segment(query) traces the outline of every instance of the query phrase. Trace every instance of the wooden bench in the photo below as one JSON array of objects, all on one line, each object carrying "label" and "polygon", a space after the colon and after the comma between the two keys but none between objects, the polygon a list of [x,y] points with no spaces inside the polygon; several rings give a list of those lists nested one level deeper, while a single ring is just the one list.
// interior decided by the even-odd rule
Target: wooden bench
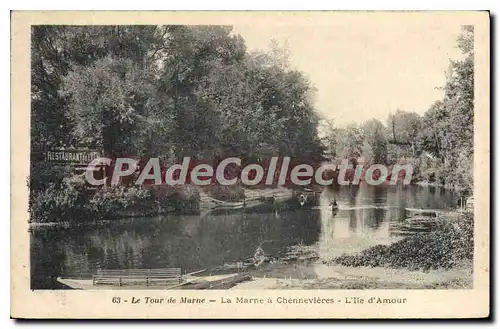
[{"label": "wooden bench", "polygon": [[182,272],[180,268],[164,268],[162,269],[119,269],[115,270],[99,269],[96,275],[93,275],[93,285],[116,285],[120,286],[131,285],[142,285],[151,286],[149,285],[180,284],[182,281]]}]

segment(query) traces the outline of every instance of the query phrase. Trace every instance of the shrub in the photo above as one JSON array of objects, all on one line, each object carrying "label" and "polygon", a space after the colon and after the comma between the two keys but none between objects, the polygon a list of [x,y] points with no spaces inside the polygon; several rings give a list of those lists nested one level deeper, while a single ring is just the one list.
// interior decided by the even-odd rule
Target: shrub
[{"label": "shrub", "polygon": [[129,187],[117,185],[119,186],[108,187],[98,190],[89,201],[90,210],[95,218],[109,218],[118,214],[122,214],[128,211],[142,211],[153,208],[154,204],[154,199],[150,190],[147,189],[142,186],[133,186]]},{"label": "shrub", "polygon": [[30,221],[39,222],[52,222],[67,221],[75,219],[87,218],[91,216],[91,209],[88,201],[89,197],[92,192],[86,189],[84,181],[75,175],[74,177],[64,178],[60,184],[53,183],[49,184],[47,188],[39,191],[31,190],[30,195],[30,202],[29,206],[30,216]]},{"label": "shrub", "polygon": [[474,243],[473,236],[473,216],[465,216],[460,219],[460,222],[454,224],[448,223],[440,230],[426,234],[422,233],[407,237],[388,246],[382,245],[378,245],[367,249],[358,254],[352,255],[343,255],[332,260],[331,262],[343,265],[356,267],[361,266],[379,266],[397,268],[407,268],[413,270],[419,269],[426,270],[438,268],[450,268],[457,265],[465,259],[472,260],[473,256]]},{"label": "shrub", "polygon": [[197,212],[199,207],[199,195],[195,187],[185,186],[172,187],[168,186],[126,186],[120,185],[97,189],[92,189],[87,186],[83,178],[75,176],[64,178],[60,184],[51,183],[46,189],[30,192],[30,221],[36,222],[83,221],[102,219],[108,219],[139,215],[151,215],[163,212],[171,212],[190,213]]}]

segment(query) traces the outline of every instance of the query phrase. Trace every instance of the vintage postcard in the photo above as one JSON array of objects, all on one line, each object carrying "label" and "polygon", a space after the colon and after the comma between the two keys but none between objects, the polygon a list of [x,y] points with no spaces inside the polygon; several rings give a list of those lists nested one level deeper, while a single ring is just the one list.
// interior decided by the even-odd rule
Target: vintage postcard
[{"label": "vintage postcard", "polygon": [[409,318],[485,318],[490,314],[490,194],[490,130],[490,18],[488,12],[106,12],[29,12],[12,12],[12,121],[11,316],[17,318]]}]

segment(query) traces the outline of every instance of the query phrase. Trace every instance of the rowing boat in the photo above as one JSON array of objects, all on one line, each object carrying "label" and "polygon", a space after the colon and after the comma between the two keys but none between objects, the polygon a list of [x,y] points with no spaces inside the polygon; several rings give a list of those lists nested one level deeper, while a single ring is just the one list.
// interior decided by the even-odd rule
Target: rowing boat
[{"label": "rowing boat", "polygon": [[92,279],[79,279],[58,277],[57,281],[70,289],[83,290],[113,290],[117,289],[126,290],[135,290],[152,289],[156,290],[175,289],[228,289],[237,284],[251,279],[251,276],[247,273],[233,273],[235,274],[204,276],[197,276],[187,275],[182,277],[182,282],[178,283],[167,283],[163,284],[147,285],[143,283],[131,284],[121,286],[117,285],[95,285]]}]

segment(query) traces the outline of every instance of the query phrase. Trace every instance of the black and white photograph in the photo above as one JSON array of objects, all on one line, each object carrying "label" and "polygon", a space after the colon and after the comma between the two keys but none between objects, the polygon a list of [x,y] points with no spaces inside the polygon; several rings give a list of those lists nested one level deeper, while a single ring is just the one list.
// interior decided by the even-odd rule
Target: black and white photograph
[{"label": "black and white photograph", "polygon": [[[152,291],[140,304],[170,303],[167,297],[171,291],[187,291],[176,303],[231,303],[231,299],[202,300],[191,296],[206,290],[238,291],[243,294],[232,303],[258,303],[243,293],[255,290],[279,292],[261,303],[304,305],[310,303],[363,304],[357,297],[345,297],[335,291],[400,291],[398,297],[374,296],[368,304],[410,304],[402,290],[473,291],[477,287],[477,207],[489,208],[489,201],[477,193],[477,115],[475,86],[478,66],[476,52],[488,49],[483,36],[465,15],[454,20],[424,17],[423,21],[406,12],[407,19],[390,19],[404,13],[385,13],[384,19],[375,12],[352,17],[350,25],[335,15],[291,24],[252,24],[250,20],[221,20],[221,24],[180,24],[166,20],[161,24],[32,24],[29,28],[29,123],[29,166],[29,173],[24,179],[28,195],[29,287],[30,291],[114,291],[112,304],[135,303],[138,299],[123,297],[127,291]],[[332,297],[313,302],[299,296],[285,297],[278,291],[319,291]],[[490,159],[483,160],[488,181]],[[486,233],[488,219],[481,219]]]}]

